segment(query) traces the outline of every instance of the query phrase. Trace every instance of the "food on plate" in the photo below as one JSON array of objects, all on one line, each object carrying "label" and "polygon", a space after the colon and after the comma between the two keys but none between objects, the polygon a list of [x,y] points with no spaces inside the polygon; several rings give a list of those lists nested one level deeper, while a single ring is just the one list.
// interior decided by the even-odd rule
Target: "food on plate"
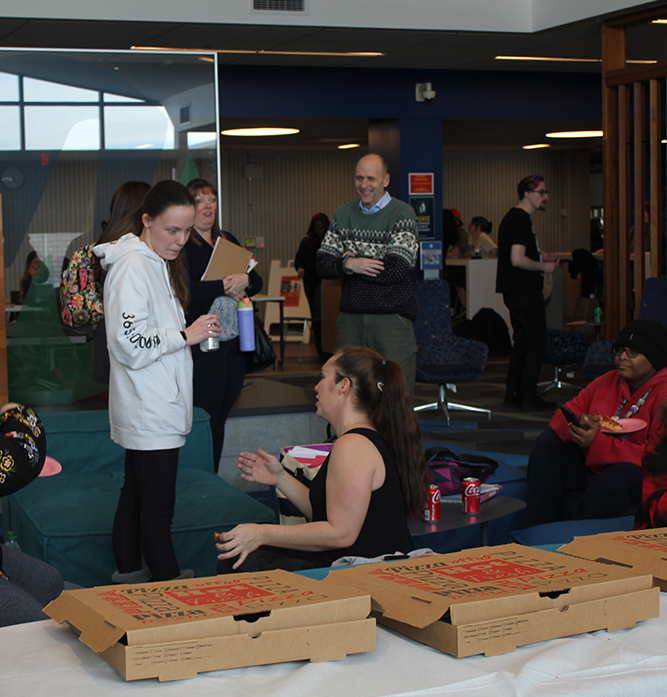
[{"label": "food on plate", "polygon": [[595,416],[599,419],[600,426],[612,431],[621,431],[623,427],[620,423],[614,420],[611,417],[604,415],[599,414]]}]

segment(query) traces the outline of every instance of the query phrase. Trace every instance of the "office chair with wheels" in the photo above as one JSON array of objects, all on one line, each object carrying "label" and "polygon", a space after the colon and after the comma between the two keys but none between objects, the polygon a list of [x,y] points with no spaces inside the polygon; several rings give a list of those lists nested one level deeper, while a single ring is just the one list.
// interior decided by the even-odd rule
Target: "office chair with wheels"
[{"label": "office chair with wheels", "polygon": [[481,413],[491,418],[491,410],[450,402],[447,397],[447,386],[475,380],[483,375],[488,357],[488,347],[484,343],[458,337],[453,333],[451,323],[450,292],[449,286],[445,280],[418,280],[416,290],[418,310],[414,325],[415,335],[418,347],[417,356],[416,381],[439,385],[438,402],[416,406],[415,411],[443,409],[449,427],[450,423],[449,409]]},{"label": "office chair with wheels", "polygon": [[563,379],[566,373],[575,369],[579,364],[583,363],[591,341],[585,334],[575,331],[549,329],[547,331],[547,348],[543,362],[554,367],[554,376],[551,381],[538,383],[538,388],[544,393],[553,388],[569,388],[579,391],[581,387],[567,382]]}]

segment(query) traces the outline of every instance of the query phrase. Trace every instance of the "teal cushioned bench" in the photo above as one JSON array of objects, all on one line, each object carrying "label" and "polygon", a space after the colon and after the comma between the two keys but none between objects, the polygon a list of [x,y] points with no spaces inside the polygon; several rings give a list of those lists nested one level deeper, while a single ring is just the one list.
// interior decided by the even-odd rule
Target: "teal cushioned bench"
[{"label": "teal cushioned bench", "polygon": [[[4,528],[15,530],[23,551],[56,566],[66,580],[86,587],[110,583],[115,566],[111,544],[112,525],[123,477],[124,450],[110,439],[107,410],[41,414],[47,436],[47,453],[62,464],[63,470],[58,476],[38,479],[17,493],[3,499]],[[230,485],[214,473],[211,435],[208,415],[202,409],[195,409],[192,431],[180,453],[175,513],[172,530],[177,555],[181,568],[192,568],[198,576],[214,575],[216,556],[213,533],[229,530],[239,523],[275,523],[275,512]]]}]

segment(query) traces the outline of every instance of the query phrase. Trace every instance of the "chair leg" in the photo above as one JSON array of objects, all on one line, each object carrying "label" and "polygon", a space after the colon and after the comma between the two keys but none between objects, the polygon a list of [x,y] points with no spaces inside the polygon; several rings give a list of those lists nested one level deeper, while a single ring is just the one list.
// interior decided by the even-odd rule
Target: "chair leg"
[{"label": "chair leg", "polygon": [[573,370],[576,366],[554,366],[554,376],[551,382],[538,383],[537,387],[542,388],[541,393],[543,394],[552,389],[557,388],[564,388],[573,389],[579,391],[582,389],[581,387],[565,381],[561,379],[561,373],[569,370]]},{"label": "chair leg", "polygon": [[450,402],[448,402],[447,405],[449,409],[457,410],[462,411],[480,413],[484,413],[487,415],[487,419],[491,421],[491,411],[487,409],[466,405]]},{"label": "chair leg", "polygon": [[450,425],[450,418],[447,406],[447,402],[445,392],[445,385],[439,385],[439,391],[438,400],[439,401],[413,407],[413,411],[417,412],[424,411],[436,410],[442,409],[446,419],[448,428]]},{"label": "chair leg", "polygon": [[306,330],[310,321],[309,319],[305,319],[304,322],[302,333],[302,338],[300,348],[299,359],[299,363],[302,364],[303,362],[302,358],[305,341]]},{"label": "chair leg", "polygon": [[439,385],[439,389],[438,402],[431,403],[414,407],[414,412],[441,409],[445,415],[448,427],[450,426],[450,418],[449,409],[454,410],[486,414],[488,419],[491,420],[491,411],[487,409],[457,403],[449,402],[446,395],[446,385]]}]

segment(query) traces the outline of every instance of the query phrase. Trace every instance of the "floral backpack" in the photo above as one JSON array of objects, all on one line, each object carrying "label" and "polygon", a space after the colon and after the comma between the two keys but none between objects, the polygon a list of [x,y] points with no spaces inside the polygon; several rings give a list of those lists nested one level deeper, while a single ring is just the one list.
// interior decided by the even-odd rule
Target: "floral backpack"
[{"label": "floral backpack", "polygon": [[63,270],[60,287],[61,309],[61,316],[64,324],[71,327],[79,327],[100,322],[103,318],[104,313],[102,297],[102,284],[95,281],[92,249],[95,244],[89,244],[73,253],[71,260],[67,268]]}]

